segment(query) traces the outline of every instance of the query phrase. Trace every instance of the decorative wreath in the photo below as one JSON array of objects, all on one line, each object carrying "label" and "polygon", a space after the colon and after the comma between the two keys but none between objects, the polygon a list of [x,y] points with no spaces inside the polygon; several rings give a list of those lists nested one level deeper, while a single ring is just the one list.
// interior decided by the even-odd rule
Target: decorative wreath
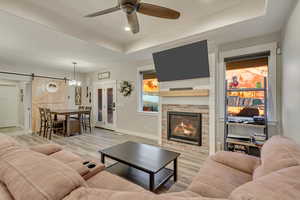
[{"label": "decorative wreath", "polygon": [[120,84],[120,93],[123,94],[124,97],[126,97],[130,96],[133,90],[133,86],[132,83],[131,83],[128,81],[122,81]]}]

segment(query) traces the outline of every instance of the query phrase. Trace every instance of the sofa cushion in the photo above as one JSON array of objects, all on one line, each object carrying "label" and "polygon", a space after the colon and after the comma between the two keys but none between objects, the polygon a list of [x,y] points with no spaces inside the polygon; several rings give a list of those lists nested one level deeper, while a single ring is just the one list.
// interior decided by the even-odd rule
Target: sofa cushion
[{"label": "sofa cushion", "polygon": [[198,174],[191,184],[187,189],[191,191],[200,194],[201,196],[215,198],[227,198],[233,190],[241,185],[246,183],[252,180],[252,176],[247,173],[241,171],[216,162],[209,157],[203,165],[200,170]]},{"label": "sofa cushion", "polygon": [[41,153],[45,155],[50,155],[59,151],[63,150],[63,147],[61,145],[55,144],[41,144],[43,145],[38,145],[31,147],[30,146],[30,150]]},{"label": "sofa cushion", "polygon": [[254,172],[253,177],[255,179],[268,174],[275,171],[289,167],[296,166],[300,165],[300,146],[290,139],[286,137],[280,136],[274,136],[266,142],[262,149],[261,154],[261,166],[257,168]]},{"label": "sofa cushion", "polygon": [[48,156],[19,147],[10,150],[0,156],[0,181],[4,183],[14,198],[18,200],[27,200],[31,199],[46,200],[60,200],[78,187],[85,186],[85,182],[79,175],[79,174],[66,165]]},{"label": "sofa cushion", "polygon": [[167,196],[180,197],[190,198],[193,197],[200,197],[199,194],[195,193],[191,191],[183,191],[181,192],[177,192],[162,194],[161,197],[169,197]]},{"label": "sofa cushion", "polygon": [[246,200],[250,199],[261,200],[296,200],[300,199],[300,166],[295,166],[297,167],[292,167],[283,169],[269,174],[265,176],[259,178],[253,181],[243,185],[233,191],[230,197],[231,200]]},{"label": "sofa cushion", "polygon": [[7,188],[4,184],[5,183],[0,182],[0,199],[3,200],[13,200],[13,198]]},{"label": "sofa cushion", "polygon": [[254,171],[260,164],[260,159],[253,156],[251,156],[239,153],[233,152],[219,152],[217,153],[211,157],[213,160],[222,164],[241,171],[252,175]]},{"label": "sofa cushion", "polygon": [[89,188],[79,188],[71,193],[71,194],[64,199],[62,200],[226,200],[224,199],[219,199],[207,198],[199,196],[195,197],[190,197],[176,196],[175,192],[174,195],[158,195],[148,192],[149,193],[143,192],[131,192],[117,191],[105,190]]},{"label": "sofa cushion", "polygon": [[[124,191],[108,190],[101,189],[87,188],[79,188],[71,193],[70,195],[63,199],[66,200],[155,200],[155,197],[158,196],[151,193],[141,192],[128,192]],[[168,200],[170,198],[164,198],[164,200]],[[158,199],[161,200],[163,199]]]},{"label": "sofa cushion", "polygon": [[5,135],[1,133],[0,134],[0,149],[4,149],[3,150],[6,148],[17,146],[19,146],[19,143],[11,137]]},{"label": "sofa cushion", "polygon": [[117,176],[105,171],[99,173],[87,180],[87,183],[89,187],[94,188],[111,190],[120,191],[138,191],[145,192],[145,190],[141,187],[126,180],[118,176]]},{"label": "sofa cushion", "polygon": [[79,156],[69,151],[65,150],[60,150],[62,151],[59,151],[55,153],[50,155],[50,157],[54,158],[66,164],[69,163],[76,161],[84,162],[83,161],[83,159]]}]

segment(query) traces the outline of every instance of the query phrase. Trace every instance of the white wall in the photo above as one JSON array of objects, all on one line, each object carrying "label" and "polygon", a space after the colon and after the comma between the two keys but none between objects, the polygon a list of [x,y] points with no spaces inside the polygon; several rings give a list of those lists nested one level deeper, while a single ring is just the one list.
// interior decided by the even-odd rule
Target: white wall
[{"label": "white wall", "polygon": [[[36,75],[50,76],[55,77],[62,78],[66,77],[71,79],[73,76],[73,72],[69,72],[61,70],[55,70],[44,68],[40,68],[24,66],[18,66],[20,67],[12,66],[6,66],[0,65],[0,71],[13,72],[29,74],[33,73]],[[0,79],[12,80],[22,82],[31,82],[31,77],[27,77],[21,76],[12,75],[0,74]],[[75,97],[75,90],[73,87],[69,87],[68,92],[68,96],[70,97],[68,101],[68,104],[69,108],[76,108],[74,99]],[[83,74],[79,74],[79,79],[83,81],[84,81],[83,77],[85,76]],[[24,83],[22,87],[25,87]]]},{"label": "white wall", "polygon": [[0,114],[0,127],[14,127],[18,126],[21,122],[21,118],[18,117],[21,115],[19,115],[22,110],[21,108],[21,104],[19,96],[19,84],[18,82],[10,81],[0,80],[0,95],[1,93],[0,100],[0,104],[1,109]]},{"label": "white wall", "polygon": [[[155,115],[146,115],[137,111],[138,99],[136,89],[130,98],[125,98],[118,94],[117,113],[117,129],[124,131],[122,132],[134,133],[144,137],[154,138],[159,136],[158,125],[159,116]],[[214,45],[216,49],[216,54],[237,49],[247,48],[253,46],[274,43],[280,44],[281,38],[281,34],[279,32],[260,36],[239,41],[224,44]],[[116,66],[101,70],[98,72],[87,74],[87,78],[91,81],[97,81],[97,75],[99,72],[110,71],[111,73],[111,80],[118,80],[116,81],[126,80],[133,81],[137,89],[137,69],[145,65],[137,64],[121,64]],[[271,120],[273,120],[269,131],[270,135],[281,134],[280,122],[281,114],[281,108],[280,104],[281,100],[281,92],[280,88],[281,84],[281,73],[277,73],[281,72],[281,56],[277,55],[276,76],[276,96],[277,108],[275,105],[277,113]],[[216,106],[216,130],[217,140],[221,145],[223,142],[223,132],[224,128],[222,119],[224,115],[220,114],[224,111],[218,106]],[[177,81],[176,84],[171,87],[184,87],[188,81]],[[202,79],[197,85],[203,86],[208,86],[209,82],[208,79]],[[207,105],[209,103],[207,99],[201,99],[200,102]],[[216,97],[220,97],[223,94],[216,90]],[[194,100],[185,99],[183,103],[190,103]],[[166,83],[160,86],[163,88],[167,88],[170,86]],[[216,101],[217,105],[223,105],[223,101]],[[216,78],[216,83],[218,83],[218,78]],[[178,101],[173,103],[179,103]],[[218,66],[216,70],[218,70]]]},{"label": "white wall", "polygon": [[[17,83],[18,90],[17,95],[18,93],[18,99],[19,103],[18,108],[18,126],[25,129],[30,131],[31,123],[31,93],[32,95],[31,86],[31,81],[32,81],[31,77],[28,77],[12,75],[2,74],[0,72],[0,81],[8,81]],[[23,66],[24,67],[6,66],[0,65],[0,71],[13,72],[30,74],[33,73],[36,75],[50,76],[62,78],[66,77],[69,78],[73,77],[73,72],[68,72],[61,70],[53,70],[45,68],[39,68]],[[69,87],[66,95],[70,97],[68,100],[68,108],[76,108],[75,101],[74,102],[75,95],[75,91],[74,87]],[[20,100],[20,89],[24,89],[24,100],[22,103]],[[85,75],[79,73],[79,80],[84,81],[82,77]],[[85,94],[83,90],[83,101]],[[83,84],[83,88],[85,88],[84,86]]]},{"label": "white wall", "polygon": [[[159,113],[155,114],[151,113],[151,114],[140,112],[138,110],[138,87],[137,83],[138,79],[138,70],[140,70],[146,66],[147,68],[153,64],[153,60],[148,60],[142,63],[132,63],[130,64],[126,63],[113,66],[106,69],[102,69],[97,72],[86,74],[86,81],[90,87],[95,80],[99,82],[98,77],[98,72],[105,72],[109,71],[111,74],[110,80],[116,80],[118,84],[116,89],[119,89],[119,83],[124,80],[133,82],[134,86],[134,91],[130,97],[123,97],[117,90],[117,102],[116,106],[117,110],[117,131],[127,134],[131,134],[152,139],[159,140],[160,132],[160,121]],[[210,81],[207,77],[203,79],[196,79],[196,85],[194,80],[188,80],[178,81],[170,83],[165,83],[161,85],[161,89],[172,87],[184,87],[199,86],[199,88],[210,88]],[[195,98],[185,98],[178,100],[182,102],[173,101],[172,103],[185,104],[195,104]],[[210,105],[209,98],[204,98],[196,99],[196,104],[203,105]],[[212,119],[213,123],[211,121],[212,127],[214,124],[214,119]],[[211,48],[211,52],[215,53],[213,48]],[[87,104],[87,99],[85,99],[85,104]],[[215,69],[212,69],[213,74]],[[84,94],[86,89],[84,87]]]},{"label": "white wall", "polygon": [[282,83],[282,99],[283,97],[282,106],[282,115],[283,131],[284,135],[292,138],[300,144],[300,125],[299,121],[300,107],[300,28],[299,24],[300,20],[300,2],[297,1],[293,12],[292,12],[284,31],[283,46],[283,67],[282,76],[283,80]]},{"label": "white wall", "polygon": [[[137,69],[143,65],[137,64],[131,64],[123,63],[107,69],[102,69],[97,72],[87,74],[87,79],[91,86],[93,81],[98,81],[98,72],[104,72],[108,71],[112,74],[110,80],[116,80],[118,85],[117,86],[118,91],[119,87],[120,81],[124,80],[133,82],[134,86],[134,91],[130,97],[124,97],[117,91],[117,102],[116,106],[117,114],[117,131],[128,134],[130,134],[157,140],[158,138],[158,114],[147,114],[138,112],[138,108],[137,73]],[[85,87],[84,92],[85,94]]]}]

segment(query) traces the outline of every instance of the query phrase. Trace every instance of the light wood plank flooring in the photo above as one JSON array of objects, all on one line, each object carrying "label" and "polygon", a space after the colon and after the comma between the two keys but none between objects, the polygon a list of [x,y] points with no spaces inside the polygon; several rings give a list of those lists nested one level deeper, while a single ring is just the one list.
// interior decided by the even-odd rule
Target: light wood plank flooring
[{"label": "light wood plank flooring", "polygon": [[[20,130],[17,129],[18,134],[15,134],[13,129],[11,130],[8,129],[4,131],[0,129],[0,132],[12,136],[18,141],[25,146],[30,146],[47,143],[53,142],[59,144],[63,146],[67,149],[81,156],[88,158],[93,158],[100,159],[100,154],[99,156],[98,150],[106,148],[118,144],[128,141],[133,141],[158,146],[157,142],[145,138],[126,135],[106,130],[100,129],[95,129],[92,134],[88,133],[85,133],[81,135],[69,137],[63,137],[54,135],[52,141],[47,140],[37,135],[27,134],[29,133],[20,134]],[[194,152],[180,151],[177,149],[167,148],[167,149],[181,153],[181,155],[178,161],[178,181],[175,185],[172,180],[159,190],[159,193],[181,191],[185,190],[197,173],[207,156],[199,153]],[[107,159],[107,166],[114,162],[111,160]],[[170,168],[173,166],[171,164]]]}]

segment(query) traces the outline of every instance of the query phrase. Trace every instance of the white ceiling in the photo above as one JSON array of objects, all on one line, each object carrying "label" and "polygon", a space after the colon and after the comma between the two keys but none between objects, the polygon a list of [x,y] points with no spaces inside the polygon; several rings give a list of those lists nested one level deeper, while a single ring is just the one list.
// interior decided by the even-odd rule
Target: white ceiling
[{"label": "white ceiling", "polygon": [[183,14],[180,20],[167,20],[140,15],[141,32],[137,36],[123,30],[127,23],[125,16],[121,11],[92,19],[82,17],[92,12],[115,6],[117,1],[97,0],[53,0],[49,1],[33,0],[0,0],[0,64],[15,66],[33,66],[72,69],[72,61],[77,61],[81,72],[87,72],[118,63],[135,61],[150,58],[152,52],[160,49],[203,38],[213,40],[219,43],[245,38],[249,36],[268,33],[280,30],[290,10],[290,6],[293,0],[267,0],[251,0],[191,0],[187,1],[179,0],[144,0],[145,2],[157,4],[178,10]]},{"label": "white ceiling", "polygon": [[[182,15],[179,20],[169,20],[139,15],[141,26],[141,32],[136,35],[124,31],[127,21],[125,14],[121,11],[91,19],[82,17],[92,12],[113,7],[117,5],[117,0],[53,0],[49,1],[33,0],[2,0],[0,5],[2,9],[14,14],[60,31],[88,41],[97,43],[109,48],[122,51],[128,45],[140,40],[159,37],[160,34],[178,34],[178,29],[184,30],[192,28],[201,21],[212,15],[237,7],[248,1],[242,0],[191,0],[187,1],[177,0],[146,0],[147,3],[151,3],[168,7],[181,11]],[[260,4],[255,7],[261,7],[265,1],[259,0]]]}]

